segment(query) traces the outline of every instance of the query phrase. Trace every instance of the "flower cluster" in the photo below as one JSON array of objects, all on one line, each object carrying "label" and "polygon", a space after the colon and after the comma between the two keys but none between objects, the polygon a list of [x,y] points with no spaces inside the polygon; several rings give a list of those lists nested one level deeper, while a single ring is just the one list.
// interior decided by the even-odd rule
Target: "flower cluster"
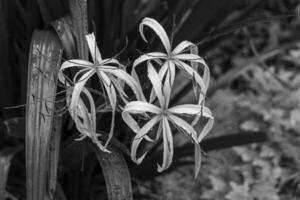
[{"label": "flower cluster", "polygon": [[[96,44],[95,37],[93,33],[86,36],[87,41],[93,62],[76,59],[65,61],[60,69],[59,80],[70,88],[67,93],[67,101],[69,104],[69,112],[75,123],[77,128],[81,135],[80,139],[88,137],[102,150],[108,152],[107,146],[113,135],[116,109],[118,105],[117,100],[118,95],[125,105],[122,109],[122,117],[124,121],[136,135],[133,140],[131,148],[131,158],[135,162],[140,164],[148,152],[144,153],[141,157],[137,158],[137,150],[140,144],[144,140],[150,142],[159,140],[162,134],[163,140],[163,163],[157,167],[159,172],[167,169],[171,164],[173,156],[173,137],[171,125],[179,131],[187,135],[194,144],[195,148],[195,177],[200,170],[201,158],[201,150],[199,144],[212,127],[213,123],[213,117],[211,112],[208,108],[204,106],[205,95],[209,82],[210,75],[208,67],[205,62],[201,57],[194,53],[198,46],[188,41],[184,41],[179,44],[172,50],[170,41],[164,29],[156,20],[149,18],[144,18],[139,27],[140,33],[143,39],[147,42],[143,29],[146,26],[152,29],[160,39],[164,47],[166,52],[155,52],[147,53],[142,55],[134,61],[131,75],[127,73],[124,66],[115,58],[103,59]],[[105,143],[97,138],[102,135],[96,132],[96,111],[95,104],[91,92],[86,88],[86,84],[90,79],[94,75],[98,77],[104,96],[108,98],[112,113],[111,126],[108,138]],[[198,104],[187,104],[170,107],[169,105],[172,88],[175,82],[176,68],[186,73],[193,83],[194,91],[198,100]],[[148,77],[152,87],[151,93],[149,98],[145,98],[136,69],[143,64],[147,66]],[[201,117],[205,117],[207,121],[199,135],[193,127]],[[64,70],[68,68],[79,68],[72,81],[65,76]],[[135,96],[135,101],[128,97],[124,90],[125,84],[129,86]],[[190,123],[182,116],[190,117],[194,120]],[[142,125],[139,116],[146,117],[145,121]],[[156,130],[155,137],[153,135],[153,130]],[[155,66],[159,66],[157,71]]]}]

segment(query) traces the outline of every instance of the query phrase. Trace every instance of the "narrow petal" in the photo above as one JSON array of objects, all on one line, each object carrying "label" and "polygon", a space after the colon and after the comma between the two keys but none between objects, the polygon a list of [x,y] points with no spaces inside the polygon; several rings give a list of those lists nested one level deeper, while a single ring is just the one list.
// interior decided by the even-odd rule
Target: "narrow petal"
[{"label": "narrow petal", "polygon": [[207,88],[205,83],[204,82],[203,78],[199,75],[197,71],[195,71],[195,70],[185,63],[181,61],[177,60],[176,63],[176,65],[180,67],[183,71],[187,72],[192,78],[194,78],[197,83],[201,89],[204,94],[206,94]]},{"label": "narrow petal", "polygon": [[[195,63],[199,63],[204,67],[203,70],[203,80],[206,87],[207,89],[210,81],[210,72],[209,68],[204,60],[204,59],[197,55],[193,54],[180,54],[173,57],[176,59],[181,60],[191,61]],[[198,71],[197,69],[196,71]]]},{"label": "narrow petal", "polygon": [[145,98],[142,91],[140,86],[139,86],[137,81],[125,71],[124,71],[120,69],[114,69],[116,70],[110,69],[104,69],[103,71],[107,72],[108,73],[112,74],[118,78],[119,79],[125,82],[132,90],[136,96],[137,99],[140,100],[145,100]]},{"label": "narrow petal", "polygon": [[168,69],[167,73],[163,87],[163,90],[165,98],[166,103],[166,107],[168,107],[171,95],[171,92],[175,77],[176,73],[175,68],[175,64],[171,61],[169,61],[168,64]]},{"label": "narrow petal", "polygon": [[172,54],[175,55],[179,54],[180,53],[186,49],[192,46],[196,46],[195,44],[189,41],[183,41],[180,43],[173,49]]},{"label": "narrow petal", "polygon": [[160,116],[155,116],[149,121],[139,130],[132,143],[131,150],[131,157],[132,159],[135,163],[140,164],[146,155],[147,152],[145,153],[139,158],[136,157],[137,150],[139,145],[142,140],[143,139],[144,139],[146,135],[160,119]]},{"label": "narrow petal", "polygon": [[158,107],[152,104],[142,101],[131,101],[133,102],[130,102],[124,107],[124,111],[127,112],[134,114],[142,114],[148,112],[156,114],[160,114],[161,113],[161,109]]},{"label": "narrow petal", "polygon": [[141,143],[144,138],[136,138],[138,139],[134,139],[131,146],[131,157],[132,161],[136,163],[136,164],[140,164],[143,160],[145,157],[147,153],[146,151],[142,156],[138,158],[136,157],[136,153],[140,143]]},{"label": "narrow petal", "polygon": [[97,75],[100,77],[98,78],[102,80],[104,84],[103,84],[105,89],[108,96],[109,101],[112,109],[111,128],[110,129],[109,136],[105,144],[105,148],[106,148],[113,135],[114,126],[115,120],[115,113],[117,101],[117,97],[115,89],[111,81],[107,75],[103,72],[102,71],[98,71]]},{"label": "narrow petal", "polygon": [[[190,46],[189,49],[191,54],[198,55],[198,48],[195,44],[195,46]],[[198,71],[199,65],[199,63],[192,61],[191,62],[191,67],[196,71]]]},{"label": "narrow petal", "polygon": [[86,39],[88,44],[91,55],[94,62],[95,63],[100,63],[102,59],[100,52],[97,45],[96,40],[94,33],[92,33],[87,35],[86,34]]},{"label": "narrow petal", "polygon": [[87,98],[89,103],[90,111],[89,117],[90,115],[89,121],[90,125],[90,129],[95,135],[96,131],[96,115],[95,104],[92,96],[90,92],[85,88],[84,87],[82,91],[83,93]]},{"label": "narrow petal", "polygon": [[140,129],[135,137],[135,139],[137,139],[145,137],[146,135],[155,125],[161,118],[161,116],[157,115],[155,116],[150,120]]},{"label": "narrow petal", "polygon": [[119,93],[122,100],[127,103],[126,97],[127,99],[128,97],[129,96],[125,93],[124,88],[124,81],[117,78],[112,75],[109,75],[109,77],[118,93]]},{"label": "narrow petal", "polygon": [[184,120],[174,115],[170,114],[168,116],[176,128],[180,128],[184,130],[185,133],[187,133],[187,136],[191,139],[193,143],[198,143],[197,140],[197,133],[191,125]]},{"label": "narrow petal", "polygon": [[167,59],[167,55],[165,53],[157,52],[150,52],[152,53],[147,53],[142,55],[136,59],[135,60],[133,64],[133,68],[134,68],[141,63],[146,61],[148,60],[152,60]]},{"label": "narrow petal", "polygon": [[121,64],[117,59],[113,58],[109,58],[101,60],[101,62],[99,63],[101,67],[107,65],[107,66],[111,65],[115,65],[119,68],[125,68],[124,65]]},{"label": "narrow petal", "polygon": [[82,73],[85,73],[90,70],[94,70],[90,68],[84,68],[82,69],[77,72],[76,73],[74,77],[73,78],[73,82],[75,83],[79,81],[78,79],[77,81],[78,76],[82,75]]},{"label": "narrow petal", "polygon": [[161,166],[159,164],[158,167],[158,172],[161,172],[167,169],[171,165],[173,157],[173,152],[174,154],[173,147],[173,138],[170,126],[168,121],[166,117],[163,117],[163,162]]},{"label": "narrow petal", "polygon": [[63,72],[65,69],[74,67],[85,68],[87,69],[91,67],[92,65],[93,67],[93,63],[92,63],[88,61],[76,59],[72,59],[72,60],[65,61],[62,65],[60,69],[58,74],[58,78],[61,83],[66,83],[66,78],[64,76]]},{"label": "narrow petal", "polygon": [[196,115],[203,115],[203,116],[208,118],[212,118],[212,114],[209,108],[196,104],[184,104],[182,105],[175,106],[173,107],[168,109],[168,111],[174,114],[179,114]]},{"label": "narrow petal", "polygon": [[140,128],[137,122],[129,113],[130,112],[124,111],[122,113],[122,117],[124,121],[129,127],[132,130],[136,133],[138,133],[140,129]]},{"label": "narrow petal", "polygon": [[204,62],[203,58],[202,58],[199,56],[195,54],[187,53],[183,53],[185,54],[180,54],[174,55],[173,59],[174,58],[175,59],[187,61],[198,61],[202,63]]},{"label": "narrow petal", "polygon": [[203,79],[206,86],[207,88],[210,80],[210,71],[205,61],[204,60],[204,59],[197,55],[193,54],[178,54],[180,55],[176,55],[175,58],[180,60],[184,60],[196,62],[202,64],[203,68],[204,66],[203,73]]},{"label": "narrow petal", "polygon": [[162,83],[160,78],[158,74],[151,63],[149,61],[148,66],[148,76],[152,84],[154,90],[159,101],[161,107],[164,107],[165,105],[165,99],[162,92]]},{"label": "narrow petal", "polygon": [[155,140],[158,140],[160,137],[163,130],[163,124],[162,119],[159,124],[156,136]]},{"label": "narrow petal", "polygon": [[94,73],[95,72],[91,70],[82,76],[79,80],[74,86],[71,99],[70,108],[71,115],[76,116],[76,109],[80,96],[81,93],[87,81]]},{"label": "narrow petal", "polygon": [[162,42],[168,54],[171,53],[171,47],[170,42],[168,36],[165,31],[164,29],[155,19],[149,18],[145,17],[141,23],[140,23],[139,27],[139,31],[143,39],[143,40],[147,42],[147,40],[144,34],[143,27],[146,26],[150,27],[158,36]]},{"label": "narrow petal", "polygon": [[195,161],[195,174],[194,176],[196,179],[200,171],[201,166],[201,162],[202,158],[200,145],[198,143],[194,143],[194,150],[195,154],[194,152],[195,159],[194,157]]},{"label": "narrow petal", "polygon": [[94,64],[90,62],[85,60],[75,59],[70,59],[72,60],[68,60],[64,62],[63,63],[60,69],[60,71],[62,71],[68,68],[75,67],[88,68],[94,65]]},{"label": "narrow petal", "polygon": [[203,139],[209,132],[212,128],[213,126],[214,120],[213,116],[212,118],[209,118],[208,121],[200,133],[198,139],[199,144]]},{"label": "narrow petal", "polygon": [[108,152],[108,151],[97,138],[99,134],[96,133],[96,119],[95,104],[91,94],[90,93],[86,88],[83,88],[82,93],[86,96],[89,103],[89,105],[90,109],[88,109],[86,105],[82,99],[83,98],[80,98],[77,105],[76,116],[71,115],[75,122],[77,130],[81,133],[81,139],[88,137],[104,152]]},{"label": "narrow petal", "polygon": [[[162,82],[165,75],[168,70],[169,64],[168,66],[168,61],[164,62],[164,63],[159,71],[159,73],[158,73],[161,80]],[[155,100],[156,96],[154,89],[152,89],[150,95],[150,97],[149,102],[153,102]]]}]

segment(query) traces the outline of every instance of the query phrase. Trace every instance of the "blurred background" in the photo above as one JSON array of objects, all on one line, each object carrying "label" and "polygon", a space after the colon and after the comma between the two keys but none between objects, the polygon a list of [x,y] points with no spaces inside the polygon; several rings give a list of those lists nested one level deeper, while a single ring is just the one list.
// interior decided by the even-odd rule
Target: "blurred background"
[{"label": "blurred background", "polygon": [[[24,148],[24,116],[26,110],[27,68],[30,52],[30,43],[34,30],[48,30],[56,33],[64,45],[64,30],[60,28],[62,18],[69,15],[73,21],[82,21],[83,23],[74,23],[71,28],[84,33],[96,31],[97,40],[103,57],[113,57],[125,46],[125,50],[119,55],[119,60],[130,68],[133,60],[141,53],[162,49],[161,42],[149,31],[149,35],[153,38],[147,46],[141,39],[138,32],[138,25],[145,16],[154,18],[162,23],[168,34],[172,35],[174,46],[183,40],[190,40],[198,45],[199,55],[205,59],[211,71],[212,80],[208,91],[206,103],[216,117],[213,129],[201,145],[203,149],[203,163],[198,179],[193,178],[193,166],[190,161],[193,159],[193,148],[180,138],[176,137],[175,159],[171,169],[162,174],[157,174],[155,161],[157,157],[154,151],[139,167],[126,158],[132,176],[134,199],[161,199],[162,200],[300,200],[300,2],[298,0],[186,0],[186,1],[164,0],[88,0],[87,12],[73,6],[72,0],[0,0],[0,157],[6,157],[5,148]],[[68,199],[96,199],[102,197],[105,198],[105,188],[99,167],[91,165],[96,162],[88,153],[84,159],[80,150],[72,152],[73,158],[70,158],[70,148],[61,148],[58,176]],[[14,159],[7,161],[11,167],[5,188],[7,199],[25,199],[24,149],[15,155]],[[192,86],[183,80],[177,85],[171,103],[190,102],[193,96]],[[67,141],[73,130],[66,116],[64,121],[62,144]],[[93,181],[84,179],[85,173],[79,170],[83,161],[91,166]],[[72,52],[65,46],[64,58],[85,57],[80,51]],[[128,147],[129,139],[119,134],[115,136]],[[74,174],[78,176],[79,185],[70,186]],[[107,129],[105,125],[99,125],[99,129]],[[117,132],[125,126],[120,124]],[[147,73],[139,72],[145,78]],[[77,148],[85,147],[84,143]],[[78,11],[86,14],[78,15]],[[158,153],[161,149],[157,146]],[[69,43],[69,46],[77,45]]]}]

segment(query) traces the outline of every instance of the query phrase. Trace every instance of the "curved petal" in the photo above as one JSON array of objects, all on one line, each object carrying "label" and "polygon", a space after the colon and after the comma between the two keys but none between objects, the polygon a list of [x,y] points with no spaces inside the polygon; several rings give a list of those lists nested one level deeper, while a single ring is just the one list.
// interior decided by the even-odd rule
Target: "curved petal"
[{"label": "curved petal", "polygon": [[155,116],[150,120],[140,129],[135,137],[135,139],[137,139],[144,138],[146,135],[155,125],[161,118],[161,116],[157,115]]},{"label": "curved petal", "polygon": [[84,68],[82,69],[77,72],[76,73],[74,77],[73,78],[73,82],[75,83],[79,81],[78,79],[77,81],[78,76],[85,72],[89,71],[90,70],[94,70],[90,68]]},{"label": "curved petal", "polygon": [[194,144],[195,152],[195,178],[196,178],[200,170],[201,164],[201,149],[199,144],[198,143],[197,134],[194,128],[184,120],[183,120],[178,117],[174,115],[169,115],[170,119],[172,120],[175,127],[179,127],[185,130],[191,137]]},{"label": "curved petal", "polygon": [[166,105],[164,106],[168,107],[169,105],[169,103],[171,95],[171,91],[174,81],[176,73],[175,68],[175,64],[171,61],[170,61],[166,64],[168,64],[168,69],[167,73],[163,87],[163,91],[165,98]]},{"label": "curved petal", "polygon": [[161,172],[167,169],[171,165],[173,157],[174,150],[173,149],[173,138],[169,123],[166,117],[161,118],[163,119],[163,162],[161,166],[158,163],[158,169],[157,167],[158,172]]},{"label": "curved petal", "polygon": [[160,78],[158,74],[151,63],[149,61],[148,66],[148,76],[158,99],[161,107],[164,107],[166,102],[162,91],[162,83]]},{"label": "curved petal", "polygon": [[136,59],[135,60],[133,64],[133,68],[134,68],[139,64],[148,60],[166,59],[167,59],[167,55],[165,53],[157,52],[152,52],[150,53],[144,54],[139,57]]},{"label": "curved petal", "polygon": [[200,56],[199,56],[195,54],[187,53],[183,53],[185,54],[178,54],[173,56],[174,59],[189,61],[196,61],[194,62],[198,61],[202,63],[204,63],[203,57],[202,59]]},{"label": "curved petal", "polygon": [[127,103],[128,101],[125,99],[129,97],[128,96],[125,92],[124,89],[124,81],[121,80],[111,75],[109,77],[118,93],[119,93],[122,100]]},{"label": "curved petal", "polygon": [[62,63],[64,64],[62,64],[58,74],[58,78],[61,83],[65,83],[66,79],[64,76],[63,71],[68,68],[76,67],[85,68],[87,69],[94,65],[94,64],[88,61],[77,59],[71,59],[73,60],[69,60]]},{"label": "curved petal", "polygon": [[191,47],[192,46],[196,46],[195,44],[189,41],[183,41],[180,43],[173,49],[172,54],[175,55],[179,54],[180,53],[187,48]]},{"label": "curved petal", "polygon": [[124,121],[129,127],[132,130],[136,133],[138,133],[140,129],[139,125],[138,124],[134,118],[128,113],[130,112],[124,111],[122,113],[122,117]]},{"label": "curved petal", "polygon": [[201,115],[208,118],[212,118],[212,114],[209,108],[196,104],[183,104],[185,105],[181,105],[175,106],[173,107],[168,109],[168,111],[174,114],[178,114],[197,115]]},{"label": "curved petal", "polygon": [[61,66],[60,71],[62,71],[68,68],[75,67],[89,68],[90,67],[94,65],[94,64],[88,61],[77,59],[70,59],[72,60],[68,60],[64,62],[63,63]]},{"label": "curved petal", "polygon": [[90,70],[92,71],[90,71],[86,73],[81,77],[77,83],[75,83],[72,93],[71,101],[70,106],[70,114],[74,116],[76,116],[76,109],[80,96],[81,93],[87,81],[94,73],[94,71]]},{"label": "curved petal", "polygon": [[156,114],[160,114],[161,113],[161,109],[158,107],[152,104],[142,101],[131,101],[133,102],[129,102],[124,108],[124,111],[129,113],[136,114],[142,114],[148,112]]},{"label": "curved petal", "polygon": [[127,73],[127,72],[120,69],[103,69],[103,71],[114,75],[115,76],[119,79],[125,82],[132,90],[136,96],[138,100],[145,100],[145,98],[143,92],[135,79]]},{"label": "curved petal", "polygon": [[99,50],[97,45],[96,40],[94,33],[93,33],[86,35],[86,39],[88,44],[91,55],[94,62],[95,63],[100,63],[102,59],[101,54]]},{"label": "curved petal", "polygon": [[134,139],[131,146],[131,157],[132,161],[136,163],[136,164],[140,164],[143,160],[148,152],[145,152],[141,157],[137,158],[136,155],[137,149],[139,145],[142,141],[145,138],[137,138],[139,139]]},{"label": "curved petal", "polygon": [[195,151],[194,155],[195,159],[194,157],[195,161],[195,174],[194,176],[196,179],[200,171],[201,166],[201,162],[202,158],[200,145],[198,143],[194,143],[194,153]]},{"label": "curved petal", "polygon": [[198,142],[200,143],[203,139],[209,132],[212,128],[213,126],[214,120],[213,116],[212,118],[209,118],[207,123],[206,124],[203,128],[198,137]]},{"label": "curved petal", "polygon": [[181,61],[177,60],[176,62],[177,66],[179,66],[182,70],[186,72],[193,78],[194,78],[196,82],[199,86],[204,94],[206,94],[207,88],[205,83],[204,82],[203,78],[199,75],[197,71],[196,71],[191,67],[185,63]]},{"label": "curved petal", "polygon": [[190,61],[202,64],[203,68],[203,81],[206,87],[207,89],[210,81],[210,72],[209,68],[204,60],[204,59],[197,55],[193,54],[180,54],[173,57],[176,58],[174,59]]},{"label": "curved petal", "polygon": [[180,128],[184,130],[185,133],[187,133],[187,136],[190,137],[193,143],[198,143],[197,140],[197,133],[193,127],[188,123],[184,120],[174,115],[170,114],[168,116],[169,118],[172,122],[176,128]]},{"label": "curved petal", "polygon": [[139,27],[139,31],[143,40],[147,42],[147,40],[144,34],[143,27],[146,26],[150,27],[157,35],[160,39],[162,41],[163,45],[165,48],[168,54],[171,53],[171,45],[168,36],[165,31],[164,29],[155,19],[145,17],[141,23],[140,23]]},{"label": "curved petal", "polygon": [[140,158],[136,158],[136,156],[137,150],[139,145],[142,140],[143,139],[144,139],[146,135],[160,119],[160,116],[155,116],[140,129],[138,133],[134,138],[133,143],[132,141],[131,152],[131,157],[134,162],[138,164],[140,164],[144,158],[146,156],[147,152],[143,154]]},{"label": "curved petal", "polygon": [[115,89],[111,81],[107,75],[102,71],[97,71],[97,74],[99,78],[104,84],[103,84],[106,91],[107,97],[108,95],[109,102],[111,106],[112,110],[111,127],[110,129],[109,136],[105,144],[105,148],[106,148],[113,135],[114,126],[115,120],[115,113],[117,101],[117,97]]},{"label": "curved petal", "polygon": [[[168,61],[166,61],[162,66],[159,71],[159,73],[158,73],[161,80],[162,81],[164,76],[165,76],[166,73],[168,69]],[[150,97],[149,102],[153,102],[155,100],[156,96],[154,89],[152,89],[150,95]]]},{"label": "curved petal", "polygon": [[92,96],[90,92],[85,88],[84,87],[82,91],[83,93],[87,98],[89,103],[90,111],[89,117],[90,116],[88,124],[89,122],[90,124],[90,129],[95,135],[96,131],[96,115],[95,104]]},{"label": "curved petal", "polygon": [[203,78],[206,86],[208,87],[208,86],[210,75],[209,69],[205,61],[204,60],[204,59],[197,55],[193,54],[179,54],[173,57],[176,59],[181,60],[191,61],[199,63],[203,65],[204,67],[203,72],[204,70],[203,74]]},{"label": "curved petal", "polygon": [[100,63],[99,62],[100,66],[109,65],[113,65],[111,64],[116,65],[119,67],[124,68],[124,64],[123,66],[117,59],[113,58],[109,58],[107,59],[103,59]]},{"label": "curved petal", "polygon": [[157,131],[155,140],[158,140],[160,137],[163,130],[163,124],[162,119],[159,124],[158,129]]}]

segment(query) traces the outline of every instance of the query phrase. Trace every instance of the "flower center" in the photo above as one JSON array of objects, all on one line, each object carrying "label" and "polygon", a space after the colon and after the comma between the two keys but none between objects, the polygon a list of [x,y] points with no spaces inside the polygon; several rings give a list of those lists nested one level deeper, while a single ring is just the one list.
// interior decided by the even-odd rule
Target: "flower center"
[{"label": "flower center", "polygon": [[168,110],[167,109],[163,109],[161,113],[161,115],[166,116],[168,115]]},{"label": "flower center", "polygon": [[173,56],[174,56],[172,52],[167,55],[167,60],[173,60]]}]

